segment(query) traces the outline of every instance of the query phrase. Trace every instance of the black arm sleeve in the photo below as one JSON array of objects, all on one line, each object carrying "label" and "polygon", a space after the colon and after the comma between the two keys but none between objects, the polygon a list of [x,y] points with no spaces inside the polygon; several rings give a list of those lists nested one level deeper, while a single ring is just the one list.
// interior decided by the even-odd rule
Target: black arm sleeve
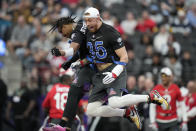
[{"label": "black arm sleeve", "polygon": [[80,20],[77,24],[77,25],[73,32],[71,36],[72,42],[73,42],[77,43],[81,45],[83,42],[85,38],[86,29],[86,25],[81,21]]},{"label": "black arm sleeve", "polygon": [[68,62],[72,63],[76,61],[80,58],[79,56],[79,52],[77,52]]},{"label": "black arm sleeve", "polygon": [[79,53],[77,52],[71,59],[63,63],[61,66],[64,70],[68,70],[66,69],[70,68],[71,64],[79,59]]}]

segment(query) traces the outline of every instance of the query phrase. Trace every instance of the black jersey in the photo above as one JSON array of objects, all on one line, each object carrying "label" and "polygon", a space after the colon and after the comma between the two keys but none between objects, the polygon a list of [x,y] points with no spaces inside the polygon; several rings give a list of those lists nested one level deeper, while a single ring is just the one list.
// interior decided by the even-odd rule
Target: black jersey
[{"label": "black jersey", "polygon": [[86,33],[86,45],[88,49],[90,57],[94,62],[109,63],[116,63],[113,61],[119,61],[120,59],[114,51],[124,46],[124,44],[122,41],[122,39],[118,31],[116,30],[111,26],[104,23],[103,22],[101,26],[96,32],[92,32],[88,31]]},{"label": "black jersey", "polygon": [[79,53],[78,51],[80,59],[82,59],[86,57],[88,53],[88,51],[85,45],[86,41],[86,36],[85,38],[86,30],[86,25],[81,19],[79,22],[78,20],[76,27],[73,31],[71,35],[71,39],[73,43],[74,42],[80,44]]}]

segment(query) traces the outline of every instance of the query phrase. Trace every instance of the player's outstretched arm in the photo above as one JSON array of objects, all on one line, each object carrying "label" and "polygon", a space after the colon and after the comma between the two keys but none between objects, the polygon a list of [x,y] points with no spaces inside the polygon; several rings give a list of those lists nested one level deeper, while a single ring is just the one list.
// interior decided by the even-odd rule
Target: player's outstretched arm
[{"label": "player's outstretched arm", "polygon": [[79,59],[79,53],[75,53],[77,54],[73,55],[73,57],[69,60],[63,63],[61,66],[64,70],[68,70],[66,69],[70,68],[71,64],[75,62]]},{"label": "player's outstretched arm", "polygon": [[125,46],[124,46],[120,48],[115,50],[115,53],[119,56],[120,60],[120,62],[128,63],[128,57],[127,52],[125,48]]}]

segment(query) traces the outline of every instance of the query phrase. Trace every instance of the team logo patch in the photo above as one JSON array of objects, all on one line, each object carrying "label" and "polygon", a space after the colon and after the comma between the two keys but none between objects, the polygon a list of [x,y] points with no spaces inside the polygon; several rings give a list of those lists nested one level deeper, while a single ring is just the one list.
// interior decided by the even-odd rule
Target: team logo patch
[{"label": "team logo patch", "polygon": [[118,43],[121,43],[122,42],[122,38],[120,36],[117,40]]},{"label": "team logo patch", "polygon": [[123,43],[122,41],[122,38],[120,36],[117,40],[117,42],[118,42],[121,47]]},{"label": "team logo patch", "polygon": [[113,88],[111,88],[109,94],[109,96],[117,94],[116,91],[115,92]]}]

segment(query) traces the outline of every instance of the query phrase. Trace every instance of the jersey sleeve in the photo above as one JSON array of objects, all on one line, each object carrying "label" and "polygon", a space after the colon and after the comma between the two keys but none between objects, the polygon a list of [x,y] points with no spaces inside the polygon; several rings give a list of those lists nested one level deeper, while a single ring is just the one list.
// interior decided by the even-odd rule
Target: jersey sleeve
[{"label": "jersey sleeve", "polygon": [[181,92],[179,88],[177,86],[176,92],[177,90],[177,99],[178,101],[182,101],[184,99]]},{"label": "jersey sleeve", "polygon": [[78,31],[74,32],[71,36],[72,42],[73,42],[77,43],[81,45],[83,43],[85,35]]},{"label": "jersey sleeve", "polygon": [[153,91],[158,89],[159,87],[159,85],[157,85],[153,88],[152,89]]},{"label": "jersey sleeve", "polygon": [[193,106],[196,107],[196,95],[193,96],[194,102]]},{"label": "jersey sleeve", "polygon": [[81,22],[79,22],[73,32],[71,36],[72,43],[73,42],[80,44],[80,45],[84,42],[85,38],[86,28],[85,24],[84,24]]},{"label": "jersey sleeve", "polygon": [[68,62],[72,63],[77,61],[80,57],[79,56],[79,52],[78,52],[75,54],[74,55],[69,61],[68,59]]},{"label": "jersey sleeve", "polygon": [[114,28],[109,34],[108,32],[109,36],[110,37],[108,37],[111,44],[110,45],[114,48],[112,49],[116,50],[124,46],[124,44],[120,35]]}]

